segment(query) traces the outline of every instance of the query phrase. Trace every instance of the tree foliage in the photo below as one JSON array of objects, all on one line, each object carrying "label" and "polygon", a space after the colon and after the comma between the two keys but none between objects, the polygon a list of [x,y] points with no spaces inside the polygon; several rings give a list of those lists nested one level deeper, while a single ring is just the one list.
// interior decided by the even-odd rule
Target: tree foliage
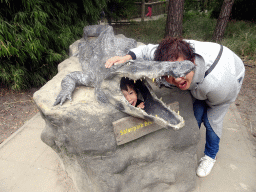
[{"label": "tree foliage", "polygon": [[105,0],[85,0],[79,1],[57,0],[53,1],[47,0],[23,0],[19,1],[9,0],[1,0],[0,7],[0,55],[1,59],[0,68],[0,82],[15,90],[27,88],[33,86],[40,86],[46,82],[56,74],[57,70],[57,64],[64,59],[67,54],[68,48],[70,44],[82,36],[82,29],[88,22],[95,23],[99,17],[99,12],[105,4]]},{"label": "tree foliage", "polygon": [[122,19],[128,19],[132,18],[136,10],[135,2],[138,2],[138,0],[108,0],[106,5],[103,10],[104,11],[106,15],[105,15],[107,19],[112,21],[112,20],[116,21]]},{"label": "tree foliage", "polygon": [[254,0],[235,0],[235,3],[234,3],[232,12],[231,17],[233,19],[239,20],[256,21],[256,13],[255,15],[256,1]]},{"label": "tree foliage", "polygon": [[[104,10],[112,14],[111,17],[121,18],[128,15],[135,0],[57,0],[53,1],[47,0],[22,0],[18,1],[10,0],[0,0],[0,55],[1,59],[0,68],[0,82],[15,90],[24,89],[34,86],[41,86],[50,79],[57,73],[57,64],[67,57],[68,49],[69,45],[78,39],[82,37],[84,27],[89,24],[96,24],[100,17],[100,13]],[[109,11],[109,4],[118,5],[116,11]]]},{"label": "tree foliage", "polygon": [[[256,2],[255,0],[235,0],[234,3],[232,10],[230,19],[239,20],[256,21],[256,16],[255,12]],[[212,18],[218,18],[220,13],[223,0],[210,0],[217,2],[210,7],[213,11],[212,12]]]}]

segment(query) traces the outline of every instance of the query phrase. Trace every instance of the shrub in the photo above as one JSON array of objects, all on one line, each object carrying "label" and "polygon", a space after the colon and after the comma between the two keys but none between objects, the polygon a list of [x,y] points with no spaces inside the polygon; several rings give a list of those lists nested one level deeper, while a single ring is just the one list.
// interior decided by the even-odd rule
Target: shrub
[{"label": "shrub", "polygon": [[[1,59],[0,68],[0,81],[15,90],[24,89],[33,86],[41,86],[55,75],[57,71],[57,64],[62,60],[66,58],[69,45],[83,35],[83,27],[87,25],[87,19],[91,22],[96,22],[98,18],[98,14],[101,7],[105,2],[105,0],[75,1],[70,2],[66,0],[57,0],[53,1],[47,0],[24,0],[20,1],[8,0],[1,0],[0,7],[0,55]],[[83,2],[86,2],[86,10],[85,7]]]}]

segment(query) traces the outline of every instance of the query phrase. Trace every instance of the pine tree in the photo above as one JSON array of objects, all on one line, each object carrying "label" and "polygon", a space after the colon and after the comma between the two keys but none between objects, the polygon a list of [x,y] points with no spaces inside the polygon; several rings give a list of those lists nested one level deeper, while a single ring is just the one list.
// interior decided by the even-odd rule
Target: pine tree
[{"label": "pine tree", "polygon": [[224,0],[223,3],[219,17],[217,23],[213,36],[213,40],[216,42],[220,42],[223,39],[225,30],[231,13],[233,4],[234,4],[234,0]]},{"label": "pine tree", "polygon": [[168,12],[166,24],[166,28],[165,37],[167,36],[176,37],[181,37],[182,35],[182,28],[183,16],[184,4],[184,0],[170,0],[169,3],[168,8]]}]

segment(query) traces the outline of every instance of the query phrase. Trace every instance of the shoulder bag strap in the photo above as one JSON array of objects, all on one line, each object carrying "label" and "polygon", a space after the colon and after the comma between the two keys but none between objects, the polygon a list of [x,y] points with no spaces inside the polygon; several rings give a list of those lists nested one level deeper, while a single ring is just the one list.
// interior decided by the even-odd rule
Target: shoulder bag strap
[{"label": "shoulder bag strap", "polygon": [[220,50],[218,55],[214,62],[210,67],[205,73],[205,76],[203,77],[205,77],[214,69],[218,62],[222,54],[223,50],[223,45],[220,45]]}]

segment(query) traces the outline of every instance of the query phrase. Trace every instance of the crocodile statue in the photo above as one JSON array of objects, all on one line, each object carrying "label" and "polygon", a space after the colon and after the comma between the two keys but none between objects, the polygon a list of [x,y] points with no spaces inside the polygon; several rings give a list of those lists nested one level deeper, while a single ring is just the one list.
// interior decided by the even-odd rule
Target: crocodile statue
[{"label": "crocodile statue", "polygon": [[[76,87],[79,85],[94,87],[97,100],[99,102],[103,105],[111,104],[117,109],[127,114],[154,122],[163,127],[178,129],[184,126],[184,120],[179,114],[168,108],[166,104],[157,98],[148,81],[155,80],[161,85],[162,84],[166,85],[167,83],[162,76],[183,77],[195,68],[195,66],[191,61],[173,62],[148,61],[144,60],[131,60],[125,63],[115,65],[110,68],[105,68],[105,64],[106,60],[114,56],[123,56],[131,49],[137,47],[137,42],[133,39],[124,37],[120,38],[114,35],[113,28],[107,25],[92,25],[84,28],[84,42],[79,44],[79,61],[82,67],[82,71],[76,71],[69,74],[62,80],[61,85],[62,89],[56,99],[54,106],[59,104],[61,105],[68,99],[72,102],[72,94]],[[141,93],[142,97],[145,102],[145,108],[143,109],[137,108],[129,104],[123,95],[120,89],[120,80],[124,77],[134,80]]]}]

